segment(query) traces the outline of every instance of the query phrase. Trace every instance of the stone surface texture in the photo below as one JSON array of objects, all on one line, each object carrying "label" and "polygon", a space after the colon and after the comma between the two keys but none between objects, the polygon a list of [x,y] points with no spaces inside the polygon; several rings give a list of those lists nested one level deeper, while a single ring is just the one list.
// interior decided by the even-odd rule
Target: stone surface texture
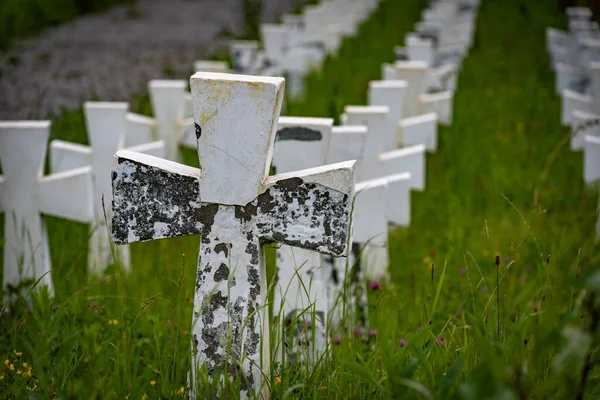
[{"label": "stone surface texture", "polygon": [[[104,13],[87,15],[58,27],[46,29],[38,37],[17,41],[9,51],[0,55],[0,120],[39,119],[58,114],[63,109],[76,109],[85,101],[96,99],[104,101],[131,101],[134,94],[145,91],[148,80],[175,77],[187,80],[191,73],[193,60],[227,47],[232,34],[240,34],[243,28],[242,0],[140,0],[134,11],[125,6],[111,9]],[[303,0],[262,0],[263,9],[262,22],[275,22],[279,15],[293,10]]]}]

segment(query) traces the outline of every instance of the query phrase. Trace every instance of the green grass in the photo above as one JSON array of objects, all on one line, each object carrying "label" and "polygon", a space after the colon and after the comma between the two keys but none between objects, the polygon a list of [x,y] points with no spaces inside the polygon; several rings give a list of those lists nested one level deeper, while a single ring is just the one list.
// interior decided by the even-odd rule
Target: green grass
[{"label": "green grass", "polygon": [[[412,226],[390,233],[392,287],[370,292],[370,328],[378,330],[374,338],[343,337],[340,345],[332,345],[332,356],[312,371],[300,367],[282,371],[274,367],[269,379],[273,398],[472,399],[519,399],[574,398],[581,391],[582,371],[586,370],[585,399],[600,396],[598,353],[600,343],[597,278],[600,248],[593,238],[598,192],[584,188],[582,181],[582,154],[569,151],[567,129],[559,126],[560,101],[554,93],[554,79],[545,50],[545,26],[565,27],[565,18],[544,3],[527,0],[482,0],[474,46],[460,74],[452,127],[440,129],[440,147],[427,158],[427,190],[412,195]],[[87,227],[49,218],[56,298],[50,301],[45,295],[31,295],[32,309],[21,303],[0,318],[0,398],[52,397],[67,398],[168,398],[184,396],[189,359],[191,304],[199,239],[194,237],[132,245],[133,271],[128,278],[111,268],[105,277],[88,280],[85,269]],[[322,72],[308,77],[306,101],[287,104],[286,115],[338,116],[345,104],[364,104],[368,80],[380,78],[380,63],[392,60],[392,49],[413,26],[424,3],[387,0],[371,20],[362,26],[357,39],[345,41],[338,57],[327,59]],[[54,122],[53,137],[84,142],[81,115],[73,111]],[[148,112],[146,96],[133,108]],[[235,398],[235,383],[226,386]]]}]

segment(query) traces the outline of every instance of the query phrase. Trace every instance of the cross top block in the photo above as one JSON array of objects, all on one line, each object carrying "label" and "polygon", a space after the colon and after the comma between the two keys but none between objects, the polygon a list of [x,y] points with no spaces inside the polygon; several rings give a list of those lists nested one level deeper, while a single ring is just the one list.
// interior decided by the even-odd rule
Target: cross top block
[{"label": "cross top block", "polygon": [[[194,116],[202,172],[201,191],[203,201],[231,205],[245,205],[264,191],[272,157],[272,149],[275,138],[278,116],[281,109],[285,80],[281,78],[217,73],[198,72],[191,77],[192,98],[195,105]],[[229,185],[223,185],[224,180],[230,181]]]}]

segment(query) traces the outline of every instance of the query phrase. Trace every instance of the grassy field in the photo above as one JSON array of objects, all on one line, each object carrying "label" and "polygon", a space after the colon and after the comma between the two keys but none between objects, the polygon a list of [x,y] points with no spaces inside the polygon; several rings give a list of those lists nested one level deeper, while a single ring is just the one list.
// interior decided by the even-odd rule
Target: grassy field
[{"label": "grassy field", "polygon": [[[460,74],[452,127],[440,129],[440,148],[427,159],[427,190],[412,195],[412,226],[391,233],[391,270],[394,286],[370,291],[370,328],[377,332],[368,339],[351,334],[332,346],[332,356],[312,371],[301,368],[271,371],[269,378],[273,398],[408,399],[432,398],[501,399],[591,398],[600,396],[598,359],[600,311],[598,304],[600,245],[593,241],[598,192],[584,188],[582,180],[582,154],[569,151],[567,129],[559,126],[560,101],[553,91],[554,78],[545,52],[545,26],[565,27],[565,18],[544,2],[482,0],[474,46]],[[133,273],[127,278],[111,267],[105,277],[88,280],[85,269],[88,227],[48,218],[56,296],[34,295],[0,316],[0,398],[184,398],[189,362],[191,307],[199,239],[194,237],[133,245]],[[364,104],[368,80],[380,78],[380,63],[392,60],[392,50],[416,21],[424,2],[386,0],[370,21],[363,25],[356,39],[345,41],[338,57],[327,60],[321,73],[308,78],[307,101],[288,104],[286,115],[338,116],[345,104]],[[81,112],[71,112],[54,121],[53,137],[85,142]],[[136,110],[150,112],[145,95],[136,102]],[[235,383],[226,388],[235,394]],[[191,153],[186,160],[197,163]]]}]

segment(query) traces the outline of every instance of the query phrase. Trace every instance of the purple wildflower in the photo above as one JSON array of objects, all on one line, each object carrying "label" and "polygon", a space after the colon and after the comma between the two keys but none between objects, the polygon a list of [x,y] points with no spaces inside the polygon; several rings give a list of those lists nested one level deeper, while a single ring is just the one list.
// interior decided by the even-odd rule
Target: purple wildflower
[{"label": "purple wildflower", "polygon": [[481,292],[484,293],[488,293],[488,289],[487,286],[485,286],[481,288]]},{"label": "purple wildflower", "polygon": [[363,332],[362,333],[362,328],[358,327],[357,327],[355,328],[354,329],[354,334],[357,336],[361,336]]},{"label": "purple wildflower", "polygon": [[53,305],[52,307],[52,311],[54,314],[57,310],[59,308],[55,305]]},{"label": "purple wildflower", "polygon": [[407,343],[406,339],[402,338],[399,342],[399,346],[401,347],[405,347],[406,343]]},{"label": "purple wildflower", "polygon": [[441,337],[437,338],[436,342],[437,340],[437,342],[440,346],[444,346],[445,344],[445,339]]},{"label": "purple wildflower", "polygon": [[332,340],[333,343],[338,345],[341,344],[342,340],[340,337],[334,337]]},{"label": "purple wildflower", "polygon": [[422,327],[418,327],[416,331],[419,332],[422,330]]},{"label": "purple wildflower", "polygon": [[464,276],[468,273],[467,272],[466,268],[462,267],[464,268],[461,268],[460,272],[460,276]]},{"label": "purple wildflower", "polygon": [[369,337],[373,337],[377,335],[377,331],[376,329],[372,329],[368,331],[368,335]]},{"label": "purple wildflower", "polygon": [[371,281],[369,285],[370,289],[375,290],[379,290],[381,286],[380,282],[378,281]]}]

